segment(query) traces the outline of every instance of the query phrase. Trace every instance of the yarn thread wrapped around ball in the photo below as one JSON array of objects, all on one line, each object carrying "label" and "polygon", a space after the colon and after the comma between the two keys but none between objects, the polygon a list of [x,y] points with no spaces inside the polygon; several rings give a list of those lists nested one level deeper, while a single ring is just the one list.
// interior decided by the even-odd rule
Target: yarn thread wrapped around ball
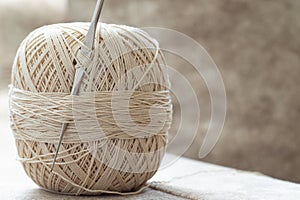
[{"label": "yarn thread wrapped around ball", "polygon": [[[166,64],[162,53],[156,40],[140,29],[126,26],[101,23],[97,30],[92,58],[90,62],[81,57],[80,50],[84,37],[89,27],[89,23],[70,23],[45,26],[34,31],[23,41],[18,50],[12,70],[12,83],[10,87],[10,115],[11,125],[15,138],[19,156],[26,173],[33,181],[46,190],[68,194],[98,194],[105,193],[130,194],[141,190],[157,170],[164,154],[167,143],[167,135],[171,122],[171,114],[172,110],[168,76],[164,68]],[[71,96],[70,92],[73,84],[75,69],[74,64],[84,61],[85,73],[79,92],[79,96]],[[69,123],[53,171],[50,170],[60,133],[62,123]]]}]

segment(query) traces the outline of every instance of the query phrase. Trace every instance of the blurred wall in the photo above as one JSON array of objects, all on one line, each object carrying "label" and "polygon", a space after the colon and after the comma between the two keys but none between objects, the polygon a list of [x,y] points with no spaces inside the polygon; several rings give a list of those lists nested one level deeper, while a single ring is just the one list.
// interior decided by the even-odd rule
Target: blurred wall
[{"label": "blurred wall", "polygon": [[[222,135],[217,145],[205,160],[211,162],[248,170],[259,171],[275,177],[300,182],[300,136],[300,121],[300,39],[300,0],[250,0],[191,0],[187,1],[177,0],[111,0],[106,2],[102,17],[102,22],[131,25],[139,27],[158,26],[175,29],[192,37],[205,47],[218,65],[224,79],[228,99],[227,117]],[[70,0],[68,6],[69,10],[57,15],[52,12],[44,12],[43,20],[39,23],[35,23],[36,17],[29,17],[31,12],[26,12],[27,18],[23,16],[22,26],[14,23],[17,12],[11,14],[14,9],[0,5],[0,28],[1,76],[9,76],[3,72],[8,72],[19,41],[35,26],[57,21],[90,21],[94,1]],[[200,85],[197,91],[200,103],[202,117],[199,133],[194,143],[185,155],[196,159],[210,116],[210,108],[209,95],[201,78],[194,75],[192,68],[182,60],[174,58],[168,63],[185,74],[192,83]],[[175,101],[175,122],[179,120],[178,105]],[[189,134],[189,123],[185,124],[186,134]],[[2,38],[8,33],[11,37],[9,41]],[[176,123],[174,123],[171,134],[176,131]],[[7,79],[0,84],[7,85]],[[190,99],[186,99],[187,105]],[[1,11],[7,10],[6,14]]]}]

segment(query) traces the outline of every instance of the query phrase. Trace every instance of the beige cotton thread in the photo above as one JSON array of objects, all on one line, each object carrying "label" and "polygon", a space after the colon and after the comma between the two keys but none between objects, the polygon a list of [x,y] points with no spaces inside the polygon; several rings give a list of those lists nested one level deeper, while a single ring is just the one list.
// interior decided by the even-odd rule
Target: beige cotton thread
[{"label": "beige cotton thread", "polygon": [[[86,62],[80,55],[80,46],[89,26],[89,23],[70,23],[46,26],[33,31],[20,45],[14,64],[12,74],[12,84],[10,88],[10,113],[11,125],[16,141],[19,157],[27,174],[40,186],[47,190],[67,194],[95,194],[108,193],[125,195],[138,193],[144,189],[146,181],[152,177],[158,168],[165,151],[167,140],[167,135],[171,122],[172,107],[170,97],[168,76],[164,68],[166,64],[156,41],[140,29],[124,26],[101,23],[97,31],[92,61],[88,63],[78,96],[69,95],[73,82],[75,69],[73,63]],[[50,172],[51,165],[59,136],[61,123],[69,123],[57,160],[54,170]]]}]

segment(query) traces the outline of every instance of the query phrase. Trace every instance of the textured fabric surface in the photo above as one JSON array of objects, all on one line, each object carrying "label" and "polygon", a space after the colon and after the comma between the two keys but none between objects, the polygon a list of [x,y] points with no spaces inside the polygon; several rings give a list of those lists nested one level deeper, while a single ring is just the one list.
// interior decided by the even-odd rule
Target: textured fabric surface
[{"label": "textured fabric surface", "polygon": [[155,182],[151,183],[151,188],[184,198],[192,199],[215,200],[262,200],[260,199],[269,200],[280,200],[284,199],[293,200],[300,200],[300,185],[276,179],[254,172],[247,172],[238,170],[205,163],[198,161],[191,160],[184,158],[182,158],[171,166],[163,170],[159,171],[157,175],[151,180],[164,180],[164,182]]}]

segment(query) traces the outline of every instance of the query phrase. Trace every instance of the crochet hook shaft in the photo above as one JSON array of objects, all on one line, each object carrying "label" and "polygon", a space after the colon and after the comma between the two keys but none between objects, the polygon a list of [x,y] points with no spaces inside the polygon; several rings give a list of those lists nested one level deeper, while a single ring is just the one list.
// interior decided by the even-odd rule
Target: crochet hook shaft
[{"label": "crochet hook shaft", "polygon": [[[81,54],[88,59],[91,59],[92,52],[94,45],[95,35],[97,26],[103,6],[104,2],[104,0],[98,0],[93,15],[89,29],[86,35],[80,50],[81,50]],[[82,67],[80,63],[77,63],[75,67],[76,68],[74,80],[71,92],[71,95],[77,95],[79,90],[80,86],[84,73],[85,69],[84,68],[88,66],[83,66]],[[51,170],[52,171],[54,167],[57,157],[63,138],[66,128],[67,130],[68,123],[63,123],[61,129],[59,140],[55,154],[52,165]]]}]

